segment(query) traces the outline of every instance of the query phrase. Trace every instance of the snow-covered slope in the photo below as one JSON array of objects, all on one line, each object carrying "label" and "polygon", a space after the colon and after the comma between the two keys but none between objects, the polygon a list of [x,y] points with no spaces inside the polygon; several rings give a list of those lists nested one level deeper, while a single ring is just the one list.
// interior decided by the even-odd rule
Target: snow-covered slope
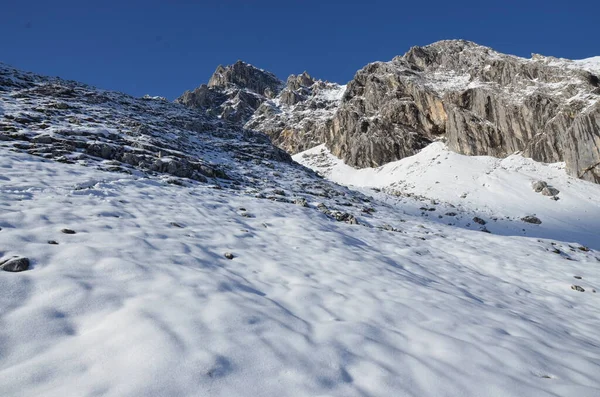
[{"label": "snow-covered slope", "polygon": [[[517,154],[501,159],[485,156],[465,156],[449,151],[441,141],[428,146],[416,155],[377,168],[355,169],[345,164],[334,156],[322,145],[293,156],[295,160],[320,172],[332,181],[357,188],[375,188],[383,193],[370,192],[379,198],[395,205],[414,215],[420,214],[434,219],[439,222],[473,228],[484,228],[493,233],[542,237],[582,243],[600,249],[600,186],[570,177],[566,174],[563,163],[549,164],[539,163]],[[560,191],[555,200],[534,191],[531,183],[535,181],[544,181]],[[519,220],[528,215],[535,215],[543,222],[539,225],[531,226]],[[488,223],[483,226],[471,220],[475,215]],[[429,203],[423,208],[424,201]]]},{"label": "snow-covered slope", "polygon": [[[470,164],[434,145],[422,153],[425,166],[417,162],[382,171],[359,171],[382,182],[361,181],[357,189],[340,186],[293,162],[260,134],[162,100],[140,99],[71,82],[24,73],[0,64],[0,267],[13,256],[30,258],[31,269],[18,273],[0,271],[0,395],[5,396],[438,396],[597,396],[600,392],[600,351],[597,333],[600,308],[596,291],[600,286],[597,216],[596,186],[564,177],[559,166],[476,158]],[[544,221],[538,226],[514,218],[493,220],[487,213],[500,213],[483,183],[524,192],[523,200],[542,204],[542,213],[510,201],[516,217],[534,212]],[[528,173],[539,175],[561,190],[558,201],[531,195]],[[449,197],[451,175],[459,175],[466,183]],[[438,163],[468,169],[445,175]],[[569,219],[579,211],[588,211],[579,224]],[[414,186],[395,177],[410,173]],[[445,187],[417,182],[438,180]],[[486,225],[473,222],[474,215],[485,219]],[[379,193],[364,186],[380,186]]]},{"label": "snow-covered slope", "polygon": [[591,72],[594,73],[600,74],[600,56],[595,56],[597,57],[593,57],[579,60],[572,61],[576,64],[582,68]]},{"label": "snow-covered slope", "polygon": [[[111,173],[73,164],[62,164],[0,148],[1,256],[28,255],[34,267],[25,273],[0,273],[0,389],[3,396],[61,396],[70,395],[135,396],[520,396],[596,396],[600,394],[598,333],[599,295],[591,291],[600,286],[600,253],[545,240],[498,236],[446,226],[404,216],[393,207],[374,204],[378,213],[391,221],[403,217],[401,233],[336,222],[310,208],[263,200],[193,182],[187,187],[170,185],[154,178]],[[583,286],[585,293],[570,290],[572,283]],[[71,228],[76,234],[62,234],[61,228]],[[224,252],[233,252],[234,260],[225,259]]]}]

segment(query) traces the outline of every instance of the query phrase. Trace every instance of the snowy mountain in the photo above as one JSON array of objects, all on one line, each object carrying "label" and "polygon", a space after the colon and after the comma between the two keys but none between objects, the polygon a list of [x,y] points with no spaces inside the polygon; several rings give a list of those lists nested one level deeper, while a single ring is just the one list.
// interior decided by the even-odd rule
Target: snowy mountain
[{"label": "snowy mountain", "polygon": [[[445,40],[422,47],[413,47],[407,53],[388,62],[374,62],[362,68],[346,86],[320,82],[313,87],[315,80],[306,74],[290,76],[286,88],[269,73],[240,62],[226,68],[219,67],[211,79],[211,85],[198,87],[196,97],[186,92],[178,101],[192,107],[211,110],[231,119],[231,114],[248,127],[267,133],[276,145],[293,154],[324,144],[337,157],[354,167],[375,167],[413,155],[437,139],[445,138],[449,148],[458,153],[470,155],[487,155],[504,158],[518,152],[541,163],[565,162],[567,172],[573,176],[600,184],[600,69],[597,57],[579,61],[573,61],[534,54],[528,59],[500,53],[490,48],[462,40]],[[220,98],[237,98],[223,112],[221,99],[214,101],[208,93],[211,89],[222,93]],[[262,91],[268,82],[272,88],[268,96]]]},{"label": "snowy mountain", "polygon": [[247,64],[219,69],[218,78],[172,103],[157,97],[136,98],[74,82],[30,74],[0,63],[0,269],[0,321],[0,395],[5,396],[318,396],[595,396],[600,395],[598,330],[600,273],[600,186],[567,175],[567,163],[541,164],[516,153],[504,158],[459,155],[438,140],[413,156],[375,168],[354,169],[321,145],[291,156],[273,144],[259,129],[265,129],[278,145],[295,152],[319,142],[316,136],[294,142],[297,136],[329,126],[344,102],[347,88],[302,74],[280,82],[264,71]]}]

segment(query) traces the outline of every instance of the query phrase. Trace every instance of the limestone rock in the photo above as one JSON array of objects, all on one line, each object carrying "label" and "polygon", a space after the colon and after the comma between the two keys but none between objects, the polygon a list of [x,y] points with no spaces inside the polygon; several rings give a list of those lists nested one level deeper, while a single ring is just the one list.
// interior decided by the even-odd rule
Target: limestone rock
[{"label": "limestone rock", "polygon": [[549,186],[545,187],[541,190],[542,195],[547,196],[556,196],[559,194],[559,190],[553,187]]},{"label": "limestone rock", "polygon": [[226,88],[231,87],[247,89],[256,93],[264,96],[267,89],[273,92],[280,92],[282,83],[274,74],[255,67],[242,61],[238,61],[234,64],[223,68],[220,64],[208,82],[208,87],[215,87]]},{"label": "limestone rock", "polygon": [[529,215],[522,218],[521,219],[523,222],[540,225],[542,222],[538,217],[530,215]]},{"label": "limestone rock", "polygon": [[546,182],[544,181],[535,181],[532,183],[532,187],[534,191],[538,193],[548,186]]},{"label": "limestone rock", "polygon": [[28,270],[30,265],[30,259],[23,257],[16,257],[3,261],[5,262],[0,262],[0,269],[4,271],[11,272],[20,272]]}]

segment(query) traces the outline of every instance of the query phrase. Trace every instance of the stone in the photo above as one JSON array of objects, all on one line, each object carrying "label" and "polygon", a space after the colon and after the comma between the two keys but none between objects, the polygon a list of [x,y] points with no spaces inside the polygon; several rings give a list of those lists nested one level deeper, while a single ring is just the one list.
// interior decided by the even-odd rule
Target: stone
[{"label": "stone", "polygon": [[48,244],[53,245],[58,245],[59,243],[57,241],[53,240],[48,240]]},{"label": "stone", "polygon": [[529,215],[522,218],[520,219],[524,222],[532,224],[536,224],[538,225],[542,223],[542,222],[538,217],[530,215]]},{"label": "stone", "polygon": [[474,217],[472,220],[476,223],[480,224],[481,225],[485,225],[487,222],[484,220],[478,217]]},{"label": "stone", "polygon": [[553,187],[549,186],[545,187],[541,190],[542,195],[547,196],[556,196],[559,194],[559,190]]},{"label": "stone", "polygon": [[0,269],[4,271],[11,272],[20,272],[28,270],[30,265],[30,260],[25,257],[16,257],[0,262]]},{"label": "stone", "polygon": [[74,230],[66,228],[65,228],[61,230],[62,233],[67,234],[76,234],[76,232]]},{"label": "stone", "polygon": [[571,288],[573,290],[580,292],[585,292],[585,289],[580,286],[576,285],[572,285]]},{"label": "stone", "polygon": [[224,255],[224,257],[230,260],[234,259],[235,256],[231,253],[230,252],[226,252]]},{"label": "stone", "polygon": [[582,279],[582,277],[580,276],[574,276],[575,279]]},{"label": "stone", "polygon": [[[449,149],[462,154],[504,157],[518,151],[537,161],[548,162],[564,161],[569,175],[600,184],[600,85],[598,77],[568,61],[542,56],[527,59],[499,53],[489,48],[464,40],[445,40],[422,47],[413,47],[407,53],[388,62],[373,62],[358,71],[348,84],[341,99],[337,101],[320,101],[313,95],[321,84],[307,74],[290,76],[282,97],[284,106],[294,106],[294,111],[278,112],[271,106],[255,113],[246,126],[265,132],[280,147],[293,153],[324,143],[331,152],[347,164],[357,168],[374,167],[412,155],[439,138],[445,138]],[[305,117],[313,110],[321,109],[327,109],[326,116],[318,121],[316,117]],[[218,69],[219,74],[227,75],[225,69]],[[562,82],[562,89],[552,88]],[[217,81],[227,80],[219,75]]]},{"label": "stone", "polygon": [[535,181],[532,183],[532,187],[534,191],[538,193],[548,186],[546,182],[544,181]]},{"label": "stone", "polygon": [[297,198],[294,200],[294,204],[304,207],[308,207],[309,206],[306,199],[304,198]]}]

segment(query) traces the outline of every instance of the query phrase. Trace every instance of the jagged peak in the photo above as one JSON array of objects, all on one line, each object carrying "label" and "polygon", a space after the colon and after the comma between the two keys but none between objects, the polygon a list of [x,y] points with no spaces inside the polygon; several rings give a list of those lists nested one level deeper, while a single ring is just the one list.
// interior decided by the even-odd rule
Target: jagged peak
[{"label": "jagged peak", "polygon": [[208,82],[208,87],[214,87],[225,88],[233,86],[239,88],[251,90],[261,95],[269,96],[280,91],[284,83],[272,73],[254,66],[241,60],[239,60],[233,64],[227,66],[219,65]]}]

